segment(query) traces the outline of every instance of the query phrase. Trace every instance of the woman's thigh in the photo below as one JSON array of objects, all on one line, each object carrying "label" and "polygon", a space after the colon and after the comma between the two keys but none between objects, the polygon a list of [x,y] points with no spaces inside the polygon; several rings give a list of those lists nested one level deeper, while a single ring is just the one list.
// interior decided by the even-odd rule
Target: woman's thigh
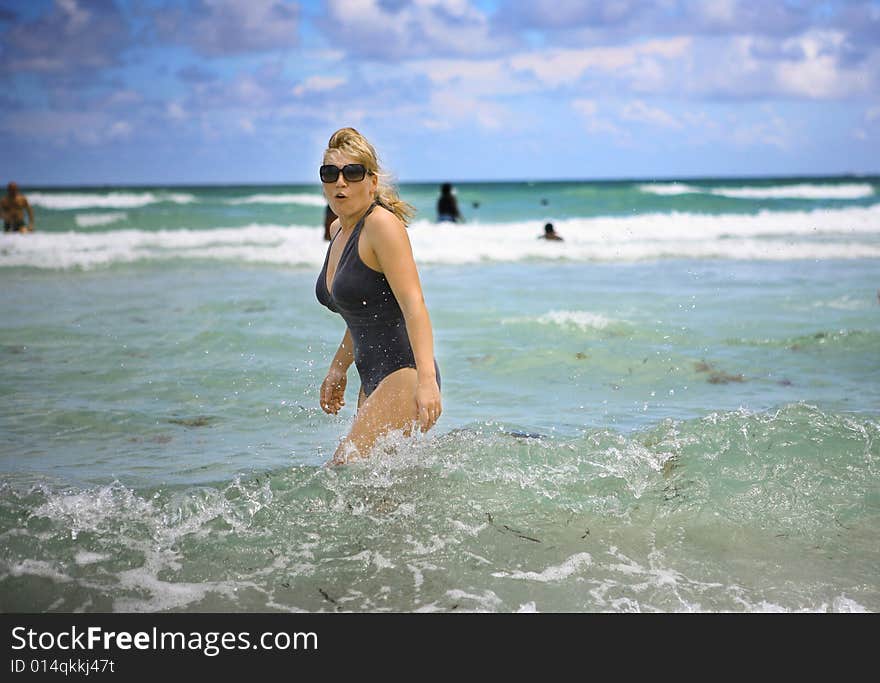
[{"label": "woman's thigh", "polygon": [[393,430],[402,430],[408,435],[417,417],[417,409],[415,397],[417,385],[417,371],[413,368],[402,368],[384,378],[370,396],[359,400],[358,410],[350,432],[340,444],[333,459],[337,464],[350,459],[368,457],[372,448],[381,436]]}]

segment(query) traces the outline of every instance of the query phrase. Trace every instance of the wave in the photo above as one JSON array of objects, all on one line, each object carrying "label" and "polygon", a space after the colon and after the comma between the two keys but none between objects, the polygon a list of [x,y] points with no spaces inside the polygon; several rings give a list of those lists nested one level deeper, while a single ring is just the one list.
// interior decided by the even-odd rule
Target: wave
[{"label": "wave", "polygon": [[123,212],[108,212],[110,213],[82,214],[76,214],[74,218],[78,227],[94,227],[107,225],[127,219],[127,213]]},{"label": "wave", "polygon": [[527,317],[506,319],[502,320],[502,324],[510,324],[535,322],[544,325],[553,325],[563,327],[573,326],[585,331],[592,329],[603,330],[614,324],[619,324],[620,322],[600,314],[586,311],[555,310],[534,318]]},{"label": "wave", "polygon": [[139,208],[152,204],[167,202],[182,204],[197,202],[195,195],[184,193],[162,193],[144,192],[140,193],[124,192],[111,192],[102,194],[74,193],[56,193],[34,192],[28,194],[28,200],[32,205],[54,210],[72,210],[90,208]]},{"label": "wave", "polygon": [[[807,404],[788,404],[766,412],[724,411],[686,420],[666,419],[635,434],[596,428],[572,438],[553,436],[523,439],[496,422],[482,422],[431,438],[396,441],[384,455],[343,469],[282,465],[275,469],[197,486],[156,485],[137,490],[120,481],[82,485],[0,478],[0,520],[5,531],[0,556],[0,579],[19,578],[6,611],[123,611],[218,611],[327,610],[340,603],[346,611],[451,611],[466,608],[509,612],[531,597],[545,611],[562,604],[573,611],[757,611],[877,611],[872,569],[877,565],[876,500],[853,492],[874,491],[878,477],[874,451],[880,432],[876,417],[829,412]],[[805,582],[803,569],[792,564],[806,553],[829,579]],[[703,539],[726,538],[724,549],[709,553]],[[439,565],[448,577],[470,577],[466,581],[430,580]],[[754,582],[755,567],[772,569],[766,582]],[[501,592],[499,585],[520,584],[525,592]],[[693,536],[695,543],[681,544],[682,532]],[[406,588],[387,592],[388,584]]]},{"label": "wave", "polygon": [[763,187],[717,188],[711,190],[711,194],[733,198],[760,199],[858,199],[874,196],[874,188],[869,184],[844,184],[836,185],[814,184],[800,184],[794,185]]},{"label": "wave", "polygon": [[638,188],[641,192],[665,196],[670,196],[686,194],[708,194],[739,199],[807,199],[820,200],[824,199],[847,200],[861,199],[873,196],[875,192],[871,184],[864,183],[842,184],[796,184],[792,185],[703,188],[681,183],[640,184]]},{"label": "wave", "polygon": [[[414,253],[419,263],[474,264],[486,261],[507,262],[546,260],[629,262],[670,258],[701,259],[776,260],[880,258],[880,205],[874,207],[785,212],[764,211],[754,215],[670,213],[615,217],[581,218],[558,221],[555,225],[565,242],[549,242],[538,239],[542,221],[453,225],[417,221],[408,230]],[[253,224],[247,227],[148,231],[134,229],[98,232],[38,232],[30,235],[0,234],[0,267],[83,268],[147,260],[204,259],[320,267],[327,252],[321,229],[314,226]]]},{"label": "wave", "polygon": [[654,194],[664,196],[670,196],[694,193],[701,193],[703,189],[682,183],[658,183],[654,184],[643,184],[638,186],[639,190],[644,193]]},{"label": "wave", "polygon": [[245,204],[297,204],[309,206],[325,207],[327,203],[326,199],[322,196],[310,194],[256,194],[251,196],[234,199],[226,200],[226,204],[236,205]]}]

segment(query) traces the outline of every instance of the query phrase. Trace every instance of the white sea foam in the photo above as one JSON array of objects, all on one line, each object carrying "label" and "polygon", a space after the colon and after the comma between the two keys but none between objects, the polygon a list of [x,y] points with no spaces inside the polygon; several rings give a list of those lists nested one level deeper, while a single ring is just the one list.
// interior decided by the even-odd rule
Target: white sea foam
[{"label": "white sea foam", "polygon": [[[409,236],[418,263],[475,264],[488,261],[509,262],[539,259],[610,262],[629,262],[667,258],[773,260],[880,258],[880,205],[858,208],[714,215],[672,213],[569,219],[555,223],[565,242],[539,241],[540,221],[455,225],[439,225],[419,220],[410,227]],[[253,224],[245,227],[196,230],[185,229],[156,231],[128,230],[0,235],[0,267],[83,268],[139,261],[185,259],[223,260],[320,268],[328,248],[315,226]],[[573,323],[598,326],[600,319],[584,320]]]},{"label": "white sea foam", "polygon": [[702,192],[702,189],[687,184],[674,182],[675,183],[666,183],[644,184],[637,186],[641,192],[665,196],[670,196]]},{"label": "white sea foam", "polygon": [[197,201],[194,195],[185,193],[147,192],[135,193],[129,192],[85,193],[43,192],[34,192],[27,195],[29,201],[32,205],[55,210],[72,210],[90,208],[138,208],[157,203],[168,202],[183,204],[191,203]]},{"label": "white sea foam", "polygon": [[542,324],[569,325],[573,325],[583,330],[594,329],[604,329],[613,321],[603,315],[584,311],[573,311],[564,310],[560,311],[551,311],[539,317],[536,321]]},{"label": "white sea foam", "polygon": [[34,517],[44,517],[61,523],[70,533],[71,537],[75,539],[81,531],[100,531],[123,511],[134,517],[148,517],[156,511],[150,501],[145,500],[118,482],[90,490],[83,491],[51,493],[45,502],[32,512]]},{"label": "white sea foam", "polygon": [[870,197],[875,194],[873,186],[867,183],[804,183],[784,185],[764,186],[718,187],[713,188],[699,187],[677,182],[670,183],[653,183],[637,185],[640,192],[664,196],[672,196],[686,194],[707,194],[742,199],[810,199],[817,200],[828,199],[849,200]]},{"label": "white sea foam", "polygon": [[71,581],[70,577],[59,570],[54,563],[46,561],[31,559],[25,559],[19,562],[14,563],[9,567],[8,571],[10,575],[15,577],[22,576],[37,576],[50,579],[59,583],[65,583]]},{"label": "white sea foam", "polygon": [[75,564],[82,566],[99,562],[104,560],[109,559],[110,555],[85,551],[78,551],[74,558]]},{"label": "white sea foam", "polygon": [[842,200],[859,199],[874,196],[874,190],[872,185],[864,183],[857,184],[803,184],[762,187],[723,187],[710,190],[711,194],[733,198],[756,199],[838,199]]},{"label": "white sea foam", "polygon": [[519,317],[502,319],[502,324],[535,323],[565,327],[573,326],[585,331],[593,329],[603,330],[616,321],[601,314],[586,311],[570,310],[554,310],[537,317]]},{"label": "white sea foam", "polygon": [[123,212],[111,212],[107,213],[97,213],[75,214],[75,222],[78,227],[94,227],[107,225],[127,219],[127,213]]},{"label": "white sea foam", "polygon": [[298,204],[302,205],[323,207],[327,204],[326,200],[323,196],[310,194],[256,194],[250,196],[234,199],[227,200],[226,203],[234,205],[245,204]]},{"label": "white sea foam", "polygon": [[525,572],[517,570],[510,572],[495,572],[491,575],[498,578],[508,578],[524,580],[529,580],[541,582],[551,582],[563,580],[576,573],[584,566],[588,566],[592,564],[592,558],[589,553],[583,552],[571,556],[558,566],[550,566],[540,572],[535,572],[531,571]]},{"label": "white sea foam", "polygon": [[868,610],[863,605],[852,599],[842,595],[835,598],[832,604],[832,611],[839,613],[866,613]]}]

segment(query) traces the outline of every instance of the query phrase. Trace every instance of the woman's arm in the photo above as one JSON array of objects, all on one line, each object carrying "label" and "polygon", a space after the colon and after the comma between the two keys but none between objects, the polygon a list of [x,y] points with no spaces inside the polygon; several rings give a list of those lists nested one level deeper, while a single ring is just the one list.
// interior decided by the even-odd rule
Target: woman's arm
[{"label": "woman's arm", "polygon": [[408,235],[402,222],[392,214],[382,211],[369,222],[369,230],[365,232],[369,245],[401,308],[415,359],[418,378],[416,397],[419,421],[424,432],[431,428],[440,416],[442,408],[435,370],[432,329]]},{"label": "woman's arm", "polygon": [[25,197],[24,206],[28,214],[29,220],[28,225],[29,231],[33,231],[35,228],[33,211],[29,203]]},{"label": "woman's arm", "polygon": [[347,327],[345,334],[331,363],[320,390],[320,401],[322,409],[327,413],[337,414],[340,409],[345,405],[344,396],[347,380],[347,370],[354,361],[353,350],[353,344],[350,332]]}]

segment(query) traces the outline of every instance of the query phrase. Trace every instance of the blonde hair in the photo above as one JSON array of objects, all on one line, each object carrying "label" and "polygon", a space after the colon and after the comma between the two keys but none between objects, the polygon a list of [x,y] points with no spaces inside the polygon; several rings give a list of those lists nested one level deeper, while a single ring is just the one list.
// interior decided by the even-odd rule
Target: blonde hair
[{"label": "blonde hair", "polygon": [[347,127],[337,130],[330,138],[325,155],[332,150],[337,150],[363,164],[368,171],[378,177],[378,185],[376,195],[376,201],[382,206],[391,212],[406,225],[417,212],[414,207],[400,198],[396,188],[384,180],[390,176],[380,168],[377,154],[374,148],[368,140],[354,128]]}]

